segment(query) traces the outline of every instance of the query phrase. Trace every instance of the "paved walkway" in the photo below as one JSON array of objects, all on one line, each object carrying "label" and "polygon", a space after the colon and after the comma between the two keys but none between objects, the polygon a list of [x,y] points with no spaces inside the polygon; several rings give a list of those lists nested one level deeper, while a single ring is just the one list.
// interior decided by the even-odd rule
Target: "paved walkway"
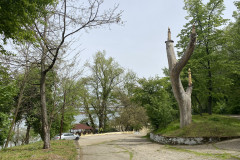
[{"label": "paved walkway", "polygon": [[205,160],[228,159],[240,159],[240,139],[238,139],[211,144],[206,145],[186,146],[171,146],[154,143],[142,137],[142,135],[132,134],[117,134],[115,135],[107,135],[97,136],[99,135],[87,136],[81,137],[79,141],[80,149],[80,160],[184,160],[188,159],[197,160]]}]

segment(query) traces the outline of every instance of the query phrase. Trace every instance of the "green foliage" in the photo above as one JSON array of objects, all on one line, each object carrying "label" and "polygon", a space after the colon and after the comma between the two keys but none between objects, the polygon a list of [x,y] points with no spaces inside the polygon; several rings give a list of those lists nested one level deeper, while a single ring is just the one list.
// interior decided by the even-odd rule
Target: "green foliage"
[{"label": "green foliage", "polygon": [[[187,46],[188,40],[192,25],[195,24],[196,28],[197,36],[197,41],[195,49],[193,54],[189,62],[184,70],[187,74],[187,69],[191,67],[192,73],[193,85],[192,102],[193,108],[195,112],[207,112],[211,115],[212,110],[218,112],[220,108],[219,104],[223,102],[232,102],[228,99],[234,95],[230,95],[233,88],[234,79],[231,73],[233,72],[237,72],[237,63],[229,60],[229,53],[226,52],[226,49],[232,46],[232,40],[226,38],[229,37],[237,37],[234,35],[238,35],[236,32],[231,35],[222,29],[223,27],[228,21],[222,17],[225,8],[223,0],[212,0],[203,2],[202,0],[184,0],[185,4],[184,9],[188,12],[188,16],[185,18],[189,21],[185,25],[181,32],[178,36],[180,39],[177,44],[177,48],[181,51],[178,53],[180,57]],[[228,109],[220,112],[226,112]],[[231,108],[232,104],[227,107]],[[235,47],[238,45],[233,43]],[[236,99],[237,98],[231,98],[231,100]]]},{"label": "green foliage", "polygon": [[29,31],[23,27],[27,24],[32,24],[36,18],[37,18],[43,14],[45,10],[45,7],[50,4],[53,3],[53,0],[2,0],[0,3],[0,22],[1,20],[0,29],[0,34],[4,35],[4,39],[8,38],[19,39],[29,37]]},{"label": "green foliage", "polygon": [[8,133],[8,127],[10,124],[9,115],[5,113],[1,112],[0,113],[0,146],[4,144],[6,137],[7,139]]},{"label": "green foliage", "polygon": [[[122,79],[121,80],[121,75],[122,75],[124,71],[122,67],[120,67],[118,63],[111,57],[107,58],[105,56],[105,51],[101,52],[97,52],[94,57],[94,61],[92,65],[91,64],[87,64],[87,65],[91,71],[91,75],[85,79],[85,87],[88,91],[88,93],[83,95],[88,98],[91,102],[91,105],[94,110],[94,112],[97,116],[99,123],[99,128],[101,128],[106,129],[108,118],[108,114],[110,114],[114,111],[109,107],[114,104],[115,100],[113,96],[113,92],[114,88],[118,87],[118,86]],[[85,105],[85,108],[88,114],[90,110],[86,108],[87,107],[89,106]]]},{"label": "green foliage", "polygon": [[[21,120],[24,119],[26,123],[25,125],[33,128],[34,132],[41,135],[43,139],[42,127],[41,116],[40,99],[39,78],[39,69],[32,67],[29,75],[29,79],[26,85],[23,95],[23,101],[21,107],[19,111],[17,120]],[[55,70],[49,72],[47,76],[46,92],[47,102],[47,106],[48,112],[50,116],[49,118],[49,122],[52,121],[50,132],[50,136],[52,137],[59,133],[60,129],[61,119],[61,110],[63,103],[63,96],[61,90],[64,85],[59,83],[59,78]],[[76,110],[73,105],[74,105],[76,94],[72,93],[66,96],[67,101],[66,105],[64,121],[63,126],[63,131],[69,131],[74,120],[74,115],[76,115]],[[22,81],[21,80],[22,75],[20,73],[18,81]],[[57,90],[55,90],[54,86],[58,86]],[[65,86],[70,83],[64,82]]]},{"label": "green foliage", "polygon": [[213,110],[214,113],[221,114],[226,114],[227,112],[227,106],[225,101],[220,101],[216,102],[216,104]]},{"label": "green foliage", "polygon": [[81,124],[85,124],[89,123],[89,119],[87,118],[82,119],[79,123]]},{"label": "green foliage", "polygon": [[149,119],[148,121],[148,117],[146,113],[146,109],[136,103],[135,103],[130,99],[135,95],[134,91],[135,87],[137,84],[137,77],[135,73],[131,71],[127,71],[122,77],[122,81],[121,85],[117,86],[114,90],[111,98],[116,100],[114,100],[114,102],[116,106],[117,106],[115,110],[113,110],[114,119],[110,121],[110,126],[112,126],[116,128],[120,131],[126,131],[139,130],[148,125]]},{"label": "green foliage", "polygon": [[140,79],[138,82],[140,87],[136,87],[134,93],[135,93],[132,99],[133,99],[134,102],[138,103],[145,108],[150,121],[154,129],[163,128],[165,127],[177,117],[177,111],[175,107],[175,103],[172,98],[172,96],[169,91],[168,93],[168,88],[170,87],[170,83],[167,78],[163,78],[161,79],[157,77],[156,78],[152,78],[148,80],[146,79]]},{"label": "green foliage", "polygon": [[0,53],[5,54],[9,53],[4,49],[1,42],[6,43],[6,40],[10,38],[14,40],[15,41],[24,41],[22,40],[34,41],[34,37],[32,31],[26,28],[26,25],[32,25],[36,19],[42,16],[46,13],[46,9],[45,11],[46,6],[51,5],[56,1],[54,0],[1,0],[0,3],[0,35],[2,35],[0,43]]},{"label": "green foliage", "polygon": [[3,112],[9,112],[11,108],[11,104],[12,106],[14,102],[13,96],[17,95],[16,94],[15,82],[11,79],[9,73],[8,75],[8,70],[4,67],[0,66],[0,111]]},{"label": "green foliage", "polygon": [[129,104],[128,106],[124,106],[124,108],[121,108],[119,112],[118,111],[119,117],[116,118],[114,123],[115,123],[116,126],[120,126],[124,127],[125,132],[126,131],[139,130],[143,128],[145,126],[147,126],[148,118],[146,113],[146,109],[143,108],[143,107],[135,105],[136,104]]},{"label": "green foliage", "polygon": [[[177,117],[177,111],[172,108],[170,104],[171,103],[166,103],[166,101],[162,102],[159,101],[159,99],[153,99],[155,98],[151,99],[151,104],[146,104],[145,107],[147,111],[147,113],[151,122],[155,129],[162,128],[164,128],[170,123]],[[161,100],[163,100],[162,98]]]},{"label": "green foliage", "polygon": [[233,114],[239,114],[240,112],[240,105],[239,101],[240,97],[240,89],[239,91],[240,83],[239,79],[240,77],[240,51],[239,53],[240,47],[240,4],[239,2],[235,2],[236,8],[237,6],[237,11],[234,12],[233,17],[235,18],[235,22],[230,23],[224,30],[224,40],[225,40],[222,46],[221,54],[224,55],[225,60],[225,64],[229,64],[224,69],[228,71],[224,73],[226,77],[230,78],[231,85],[229,87],[225,94],[225,100],[227,108],[226,108],[228,113]]},{"label": "green foliage", "polygon": [[8,131],[8,128],[10,123],[10,119],[11,111],[14,105],[14,98],[16,95],[16,91],[17,91],[15,83],[16,82],[11,79],[7,69],[1,66],[0,67],[0,145],[3,145],[5,139],[6,139]]}]

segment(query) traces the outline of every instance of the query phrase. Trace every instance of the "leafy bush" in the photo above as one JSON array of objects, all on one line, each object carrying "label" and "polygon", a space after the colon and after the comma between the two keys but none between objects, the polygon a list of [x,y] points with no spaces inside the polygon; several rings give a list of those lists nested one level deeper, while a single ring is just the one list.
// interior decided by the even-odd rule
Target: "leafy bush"
[{"label": "leafy bush", "polygon": [[154,99],[153,101],[152,99],[152,104],[146,104],[145,107],[150,120],[152,125],[155,129],[164,128],[175,119],[176,119],[177,111],[173,109],[171,105],[168,104],[170,103],[164,103],[164,101],[160,101],[156,99]]},{"label": "leafy bush", "polygon": [[225,102],[223,101],[219,101],[221,102],[217,102],[215,107],[213,108],[213,112],[219,114],[223,114],[227,112],[227,106]]},{"label": "leafy bush", "polygon": [[140,79],[138,82],[140,86],[135,88],[135,94],[133,100],[138,103],[142,106],[147,110],[147,114],[152,125],[155,130],[165,127],[175,119],[177,118],[178,112],[175,108],[175,104],[173,100],[174,99],[171,90],[171,86],[169,80],[166,78],[161,78],[157,77],[148,80],[144,79]]}]

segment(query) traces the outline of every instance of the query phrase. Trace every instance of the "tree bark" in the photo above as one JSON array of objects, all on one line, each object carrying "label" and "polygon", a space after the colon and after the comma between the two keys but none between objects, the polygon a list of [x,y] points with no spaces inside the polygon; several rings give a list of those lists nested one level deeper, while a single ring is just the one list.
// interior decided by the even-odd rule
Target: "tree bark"
[{"label": "tree bark", "polygon": [[62,133],[63,129],[64,117],[65,110],[66,98],[66,89],[64,92],[64,98],[62,110],[62,114],[60,128],[60,140],[61,138]]},{"label": "tree bark", "polygon": [[90,110],[88,104],[86,97],[84,97],[84,103],[85,111],[86,111],[90,121],[91,125],[91,128],[92,126],[94,133],[96,129],[96,126],[95,126],[93,118]]},{"label": "tree bark", "polygon": [[191,98],[192,88],[191,77],[191,73],[189,73],[189,83],[188,87],[185,91],[181,82],[180,76],[180,72],[181,72],[183,68],[187,63],[193,53],[195,45],[196,39],[196,35],[195,26],[193,26],[189,44],[184,54],[181,59],[177,61],[174,51],[173,40],[171,40],[171,33],[169,28],[168,33],[168,39],[166,42],[166,47],[168,60],[170,76],[171,84],[173,91],[175,97],[178,103],[180,112],[180,126],[181,128],[190,124],[192,120],[191,107]]},{"label": "tree bark", "polygon": [[[49,128],[47,112],[46,99],[46,73],[42,71],[41,74],[40,86],[41,102],[42,121],[42,129],[43,133],[44,143],[43,149],[49,149],[50,147],[50,132]],[[44,64],[43,63],[42,68],[44,68]]]},{"label": "tree bark", "polygon": [[32,125],[28,124],[26,134],[25,140],[25,144],[29,144],[30,132],[31,126]]},{"label": "tree bark", "polygon": [[210,60],[208,62],[208,79],[209,77],[208,84],[208,91],[209,89],[208,98],[208,114],[211,115],[212,115],[212,75],[211,71]]},{"label": "tree bark", "polygon": [[[50,130],[48,120],[47,108],[46,99],[46,80],[47,72],[50,71],[46,69],[46,59],[48,50],[46,46],[46,45],[41,44],[42,49],[41,64],[41,71],[40,84],[40,88],[41,106],[41,111],[42,115],[41,116],[42,124],[43,140],[44,142],[43,149],[49,149],[50,147]],[[48,19],[45,15],[44,19],[46,23],[44,27],[43,34],[43,40],[46,41],[47,31],[48,26],[47,23]]]},{"label": "tree bark", "polygon": [[203,110],[202,104],[201,103],[196,95],[195,94],[195,99],[196,99],[199,105],[199,111],[201,116],[202,116]]},{"label": "tree bark", "polygon": [[102,113],[99,114],[102,116],[99,116],[99,132],[101,128],[101,132],[102,131],[103,127],[103,118]]}]

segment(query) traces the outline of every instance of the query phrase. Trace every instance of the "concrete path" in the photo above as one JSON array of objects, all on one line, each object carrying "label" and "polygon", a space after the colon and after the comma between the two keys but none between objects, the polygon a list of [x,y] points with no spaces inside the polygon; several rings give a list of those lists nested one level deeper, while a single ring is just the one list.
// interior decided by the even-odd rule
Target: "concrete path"
[{"label": "concrete path", "polygon": [[187,146],[175,146],[161,145],[150,141],[142,137],[142,135],[132,134],[114,134],[112,135],[103,135],[99,136],[97,135],[81,137],[79,141],[80,149],[80,160],[185,160],[189,159],[196,160],[203,160],[228,159],[240,159],[240,139],[222,142],[214,144],[205,145]]}]

